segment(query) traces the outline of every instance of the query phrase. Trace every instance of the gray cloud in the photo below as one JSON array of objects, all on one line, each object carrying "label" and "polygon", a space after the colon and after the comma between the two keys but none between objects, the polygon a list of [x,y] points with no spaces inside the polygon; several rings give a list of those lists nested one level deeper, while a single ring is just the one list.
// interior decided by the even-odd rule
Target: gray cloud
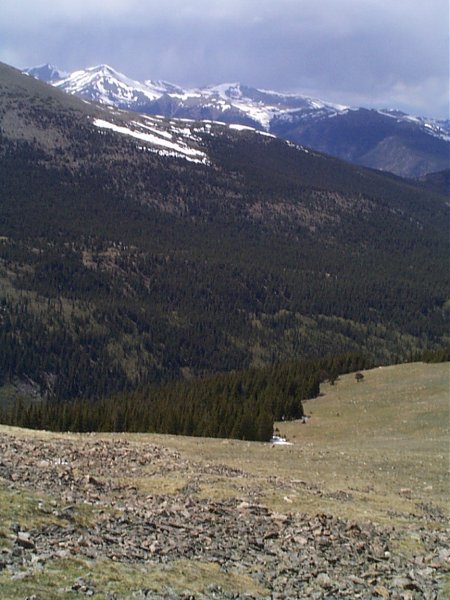
[{"label": "gray cloud", "polygon": [[0,11],[0,60],[22,67],[48,61],[69,70],[105,62],[135,78],[165,79],[181,85],[200,85],[222,81],[240,81],[255,86],[309,94],[333,101],[370,106],[395,106],[415,113],[444,117],[448,110],[448,8],[446,0],[396,0],[324,0],[314,3],[304,0],[167,0],[163,2],[128,0],[73,0],[65,2],[46,0],[2,0]]}]

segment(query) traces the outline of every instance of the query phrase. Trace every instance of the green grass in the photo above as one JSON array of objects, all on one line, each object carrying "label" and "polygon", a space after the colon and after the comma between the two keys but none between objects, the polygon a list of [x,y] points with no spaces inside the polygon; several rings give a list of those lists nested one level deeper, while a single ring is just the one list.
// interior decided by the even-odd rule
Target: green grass
[{"label": "green grass", "polygon": [[97,517],[96,507],[85,504],[78,504],[71,512],[70,522],[60,511],[65,507],[64,503],[43,493],[20,489],[12,489],[0,479],[0,547],[9,546],[13,537],[11,528],[12,524],[18,524],[24,531],[48,525],[57,525],[64,527],[73,522],[77,523],[81,526],[88,526],[94,523]]},{"label": "green grass", "polygon": [[[433,364],[414,363],[380,368],[365,372],[363,381],[357,384],[353,374],[341,376],[334,386],[326,384],[321,387],[322,396],[304,403],[305,411],[311,418],[305,425],[298,421],[276,424],[294,445],[273,447],[269,444],[216,439],[150,434],[120,434],[120,438],[129,440],[133,444],[154,443],[178,450],[192,462],[191,472],[160,474],[157,478],[142,476],[134,482],[143,492],[176,494],[194,476],[198,484],[198,495],[208,497],[213,491],[215,499],[246,496],[251,489],[262,490],[261,500],[278,510],[297,510],[314,514],[321,511],[333,512],[339,516],[403,525],[415,515],[417,523],[425,516],[422,506],[431,503],[448,515],[449,385],[449,363]],[[244,479],[224,477],[219,482],[216,476],[197,473],[195,465],[224,464],[243,471]],[[59,435],[7,428],[18,435],[54,437]],[[113,439],[118,434],[103,434],[104,439]]]},{"label": "green grass", "polygon": [[444,576],[443,580],[442,591],[439,597],[439,600],[445,600],[449,598],[450,598],[450,574],[448,574]]},{"label": "green grass", "polygon": [[11,524],[18,523],[24,531],[34,527],[62,522],[52,514],[56,507],[56,502],[43,494],[35,493],[23,490],[11,489],[4,484],[0,482],[0,544],[7,545],[11,531]]},{"label": "green grass", "polygon": [[89,561],[75,558],[48,561],[43,568],[25,572],[23,579],[12,580],[8,572],[0,572],[1,600],[14,600],[35,594],[46,600],[58,600],[74,597],[75,591],[71,589],[81,577],[85,585],[95,593],[90,597],[103,600],[108,592],[117,594],[119,598],[131,598],[134,592],[146,589],[163,594],[168,588],[180,594],[205,593],[211,585],[220,586],[225,592],[244,593],[263,596],[267,591],[257,584],[247,575],[235,572],[223,572],[217,564],[198,561],[177,560],[165,565],[149,564],[145,566],[129,565],[108,560],[99,560]]}]

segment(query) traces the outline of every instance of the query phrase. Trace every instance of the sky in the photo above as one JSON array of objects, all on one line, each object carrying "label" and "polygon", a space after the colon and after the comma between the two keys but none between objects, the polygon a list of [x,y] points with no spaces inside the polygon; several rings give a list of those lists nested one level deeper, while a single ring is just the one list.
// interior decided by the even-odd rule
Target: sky
[{"label": "sky", "polygon": [[106,63],[136,80],[161,79],[186,87],[194,87],[225,82],[240,82],[254,87],[308,95],[327,101],[356,106],[397,108],[412,114],[448,119],[449,79],[449,0],[0,0],[0,61],[21,68],[49,63],[68,71]]}]

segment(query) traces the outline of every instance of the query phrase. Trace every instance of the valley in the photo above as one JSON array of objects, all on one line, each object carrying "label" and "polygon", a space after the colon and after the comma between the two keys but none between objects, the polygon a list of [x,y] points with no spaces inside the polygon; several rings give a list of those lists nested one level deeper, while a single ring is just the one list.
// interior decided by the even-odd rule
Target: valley
[{"label": "valley", "polygon": [[378,364],[400,361],[447,346],[447,205],[443,196],[257,132],[214,123],[170,120],[140,115],[83,101],[3,65],[0,72],[2,213],[0,249],[0,295],[2,311],[0,378],[2,385],[36,389],[38,400],[96,399],[146,386],[219,373],[351,353],[364,356]]}]

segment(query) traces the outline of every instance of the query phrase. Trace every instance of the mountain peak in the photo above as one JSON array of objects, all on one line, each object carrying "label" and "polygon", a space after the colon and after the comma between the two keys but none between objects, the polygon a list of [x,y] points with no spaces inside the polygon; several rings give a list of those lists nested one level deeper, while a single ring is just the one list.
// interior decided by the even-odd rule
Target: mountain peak
[{"label": "mountain peak", "polygon": [[145,86],[153,90],[162,94],[181,94],[185,91],[180,87],[176,85],[166,81],[162,80],[145,80],[143,83]]},{"label": "mountain peak", "polygon": [[86,72],[93,73],[101,75],[105,75],[123,77],[128,79],[126,76],[107,64],[104,63],[85,69]]},{"label": "mountain peak", "polygon": [[[80,80],[80,79],[92,81],[103,77],[112,78],[122,81],[131,82],[133,81],[126,76],[110,66],[106,64],[100,64],[95,66],[82,69],[75,71],[68,75],[66,79],[75,80]],[[132,83],[138,83],[137,81]]]},{"label": "mountain peak", "polygon": [[241,83],[237,82],[230,83],[225,83],[209,86],[205,89],[218,95],[222,98],[227,100],[232,99],[238,99],[244,97],[243,87]]},{"label": "mountain peak", "polygon": [[33,67],[27,68],[23,71],[27,74],[48,83],[53,83],[59,80],[63,79],[69,75],[67,72],[61,70],[57,67],[49,63],[38,65]]},{"label": "mountain peak", "polygon": [[65,79],[54,84],[64,91],[71,94],[78,95],[84,98],[109,105],[117,105],[122,108],[130,108],[133,103],[147,101],[152,101],[161,95],[161,92],[148,88],[145,84],[130,78],[106,64],[104,64],[73,72]]}]

